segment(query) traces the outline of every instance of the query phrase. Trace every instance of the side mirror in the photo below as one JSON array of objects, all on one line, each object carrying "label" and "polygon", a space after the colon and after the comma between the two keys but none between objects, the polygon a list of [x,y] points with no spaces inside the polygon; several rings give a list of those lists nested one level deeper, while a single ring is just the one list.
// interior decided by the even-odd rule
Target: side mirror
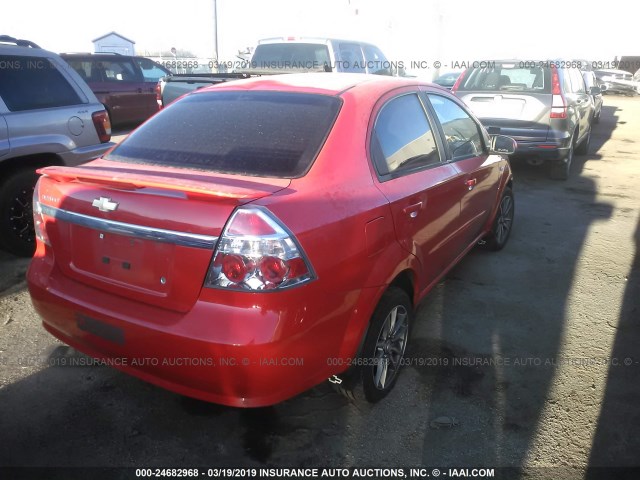
[{"label": "side mirror", "polygon": [[512,138],[507,136],[499,135],[491,135],[490,137],[491,139],[490,152],[494,154],[500,154],[509,155],[514,154],[517,148],[517,142]]},{"label": "side mirror", "polygon": [[602,92],[601,88],[600,88],[596,86],[592,86],[590,89],[590,95],[595,96],[600,95]]}]

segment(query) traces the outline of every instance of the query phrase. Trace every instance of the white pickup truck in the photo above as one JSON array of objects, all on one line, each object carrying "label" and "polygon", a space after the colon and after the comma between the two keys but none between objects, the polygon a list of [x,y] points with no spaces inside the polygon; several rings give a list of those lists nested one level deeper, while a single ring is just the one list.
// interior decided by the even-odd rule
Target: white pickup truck
[{"label": "white pickup truck", "polygon": [[402,70],[400,65],[390,62],[377,46],[359,41],[323,38],[289,37],[279,37],[260,40],[250,61],[246,62],[245,68],[237,69],[232,73],[171,75],[160,80],[157,89],[157,99],[161,108],[187,92],[218,83],[261,75],[308,72],[334,72],[388,75],[396,75]]}]

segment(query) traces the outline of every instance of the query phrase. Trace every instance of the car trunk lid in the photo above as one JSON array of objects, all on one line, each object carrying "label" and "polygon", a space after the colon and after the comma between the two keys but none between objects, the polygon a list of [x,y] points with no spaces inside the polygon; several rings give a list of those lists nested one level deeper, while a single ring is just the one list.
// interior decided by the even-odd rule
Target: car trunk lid
[{"label": "car trunk lid", "polygon": [[126,165],[103,160],[99,160],[81,168],[49,167],[39,170],[43,175],[38,187],[38,198],[45,218],[47,234],[55,252],[55,262],[64,275],[96,288],[157,306],[181,312],[188,311],[196,301],[205,278],[217,239],[231,213],[238,206],[275,193],[287,187],[291,181],[287,179],[247,177],[143,165]]}]

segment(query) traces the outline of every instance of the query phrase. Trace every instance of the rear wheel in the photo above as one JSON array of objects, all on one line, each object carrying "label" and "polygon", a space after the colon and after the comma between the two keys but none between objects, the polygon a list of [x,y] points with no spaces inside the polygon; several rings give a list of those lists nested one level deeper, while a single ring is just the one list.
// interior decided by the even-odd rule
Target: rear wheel
[{"label": "rear wheel", "polygon": [[334,384],[337,390],[349,399],[358,401],[365,400],[371,403],[377,402],[386,396],[392,389],[396,383],[403,360],[413,313],[410,300],[406,292],[396,287],[391,287],[382,297],[371,319],[370,325],[360,355],[355,361],[355,366],[344,375],[340,377],[342,383]]},{"label": "rear wheel", "polygon": [[20,170],[9,176],[0,186],[0,245],[9,252],[19,256],[32,256],[35,249],[35,240],[33,224],[32,201],[33,192],[38,176],[33,170]]},{"label": "rear wheel", "polygon": [[554,161],[551,165],[550,171],[550,175],[551,179],[558,180],[567,180],[569,177],[572,162],[574,153],[574,144],[573,139],[568,153],[566,157],[562,160],[558,161]]},{"label": "rear wheel", "polygon": [[580,155],[584,155],[588,154],[588,151],[590,146],[591,134],[591,127],[589,127],[589,129],[585,137],[578,147],[576,147],[575,152],[576,154]]},{"label": "rear wheel", "polygon": [[484,247],[490,250],[497,251],[503,249],[509,238],[513,224],[515,209],[515,204],[513,192],[510,187],[506,187],[504,192],[490,233],[485,239]]}]

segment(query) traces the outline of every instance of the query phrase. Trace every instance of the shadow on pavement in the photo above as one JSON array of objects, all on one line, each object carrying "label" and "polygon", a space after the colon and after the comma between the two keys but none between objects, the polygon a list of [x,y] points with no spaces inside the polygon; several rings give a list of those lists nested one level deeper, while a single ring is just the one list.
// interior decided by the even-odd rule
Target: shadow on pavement
[{"label": "shadow on pavement", "polygon": [[[640,221],[634,234],[636,249],[633,263],[628,276],[614,344],[611,356],[612,360],[607,376],[607,383],[601,411],[589,461],[589,467],[638,467],[640,463],[640,437],[637,432],[640,421],[640,413],[638,393],[640,382]],[[619,472],[616,478],[627,479],[637,479],[638,469],[632,472]],[[587,476],[588,480],[603,478],[603,472],[595,471],[592,475]]]}]

